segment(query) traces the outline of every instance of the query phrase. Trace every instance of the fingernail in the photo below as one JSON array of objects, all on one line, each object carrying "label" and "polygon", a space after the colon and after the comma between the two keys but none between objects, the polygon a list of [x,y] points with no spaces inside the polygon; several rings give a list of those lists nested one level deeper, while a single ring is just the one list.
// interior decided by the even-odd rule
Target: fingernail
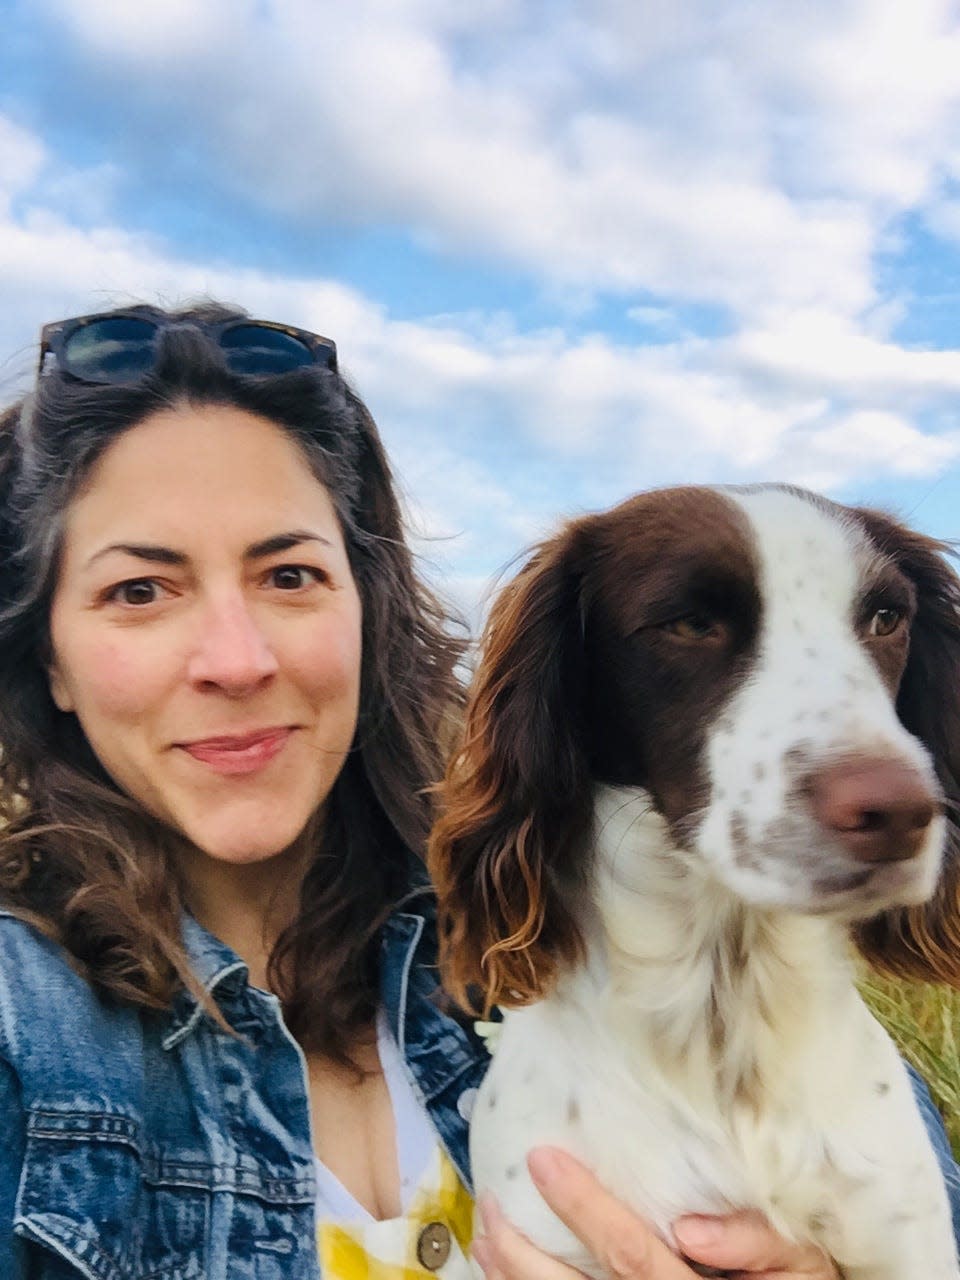
[{"label": "fingernail", "polygon": [[685,1249],[706,1247],[715,1244],[723,1237],[724,1231],[723,1225],[717,1219],[706,1216],[688,1215],[673,1223],[673,1231],[678,1241]]},{"label": "fingernail", "polygon": [[527,1163],[531,1176],[538,1187],[544,1189],[548,1187],[561,1176],[569,1166],[568,1158],[561,1150],[551,1147],[539,1147],[534,1149],[528,1154]]}]

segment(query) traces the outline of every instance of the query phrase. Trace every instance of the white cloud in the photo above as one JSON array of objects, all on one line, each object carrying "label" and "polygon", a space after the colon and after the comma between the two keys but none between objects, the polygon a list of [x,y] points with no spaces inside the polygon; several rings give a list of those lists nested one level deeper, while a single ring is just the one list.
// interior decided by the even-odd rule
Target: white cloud
[{"label": "white cloud", "polygon": [[857,316],[876,301],[871,258],[890,219],[934,195],[944,155],[959,144],[960,36],[950,0],[816,0],[797,6],[676,0],[645,6],[610,0],[572,9],[496,2],[452,7],[425,0],[357,0],[355,4],[317,6],[314,0],[280,0],[267,10],[250,0],[179,0],[146,12],[114,0],[57,0],[53,7],[102,74],[129,79],[131,94],[164,99],[168,116],[186,123],[222,176],[246,197],[299,218],[406,225],[434,247],[501,259],[550,281],[713,301],[755,320],[799,307]]},{"label": "white cloud", "polygon": [[162,4],[132,5],[122,0],[84,0],[82,7],[68,3],[56,3],[51,7],[59,11],[59,19],[74,22],[76,31],[93,50],[101,50],[106,53],[122,49],[125,58],[138,62],[153,74],[168,60],[176,62],[223,46],[225,35],[238,24],[249,24],[257,19],[256,0],[163,0]]},{"label": "white cloud", "polygon": [[[501,317],[450,317],[417,323],[393,320],[379,303],[331,280],[282,277],[223,264],[208,268],[178,255],[160,242],[107,224],[85,231],[33,204],[26,186],[19,194],[25,212],[0,221],[0,279],[8,304],[0,314],[0,345],[21,355],[2,370],[8,388],[17,373],[29,378],[33,365],[32,337],[44,320],[143,297],[173,304],[203,294],[237,301],[255,313],[288,319],[336,335],[345,366],[381,420],[427,532],[455,540],[455,557],[503,560],[540,531],[569,493],[575,504],[604,501],[628,489],[675,478],[738,479],[804,475],[806,452],[823,484],[833,488],[863,473],[937,472],[958,456],[953,406],[960,383],[960,353],[911,351],[865,333],[828,312],[797,312],[787,320],[713,341],[682,336],[651,346],[616,343],[602,333],[571,339],[561,328],[520,333]],[[947,425],[940,433],[907,425],[910,413]],[[16,144],[25,157],[41,153],[40,143],[21,133]]]},{"label": "white cloud", "polygon": [[929,350],[911,349],[861,331],[842,318],[825,312],[797,312],[767,329],[746,330],[726,344],[719,344],[718,352],[758,379],[774,379],[782,385],[853,399],[899,397],[902,406],[924,403],[934,396],[955,398],[960,388],[960,350]]},{"label": "white cloud", "polygon": [[6,117],[0,115],[0,212],[8,215],[12,198],[31,186],[41,171],[47,159],[45,148],[39,139]]},{"label": "white cloud", "polygon": [[781,441],[781,473],[792,482],[819,491],[836,491],[850,486],[852,481],[861,487],[878,476],[907,478],[937,476],[960,459],[960,429],[939,436],[922,432],[913,423],[894,413],[876,410],[860,410],[834,416],[808,430],[799,431]]}]

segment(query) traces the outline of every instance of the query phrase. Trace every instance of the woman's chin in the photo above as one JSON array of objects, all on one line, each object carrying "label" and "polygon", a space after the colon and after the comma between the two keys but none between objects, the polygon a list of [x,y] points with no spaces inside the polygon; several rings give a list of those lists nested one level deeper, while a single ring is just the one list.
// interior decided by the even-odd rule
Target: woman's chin
[{"label": "woman's chin", "polygon": [[191,845],[212,861],[220,864],[239,867],[258,864],[281,856],[289,851],[303,831],[306,824],[278,824],[274,822],[253,830],[248,823],[234,829],[230,827],[214,829],[205,826],[192,829],[182,827],[181,831]]}]

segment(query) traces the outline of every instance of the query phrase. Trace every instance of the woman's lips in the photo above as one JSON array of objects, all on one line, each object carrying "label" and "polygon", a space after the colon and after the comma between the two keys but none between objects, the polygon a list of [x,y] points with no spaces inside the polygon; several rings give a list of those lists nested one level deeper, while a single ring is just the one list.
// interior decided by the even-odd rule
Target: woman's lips
[{"label": "woman's lips", "polygon": [[180,748],[195,759],[219,773],[233,775],[253,773],[267,765],[281,752],[292,732],[291,728],[283,727],[232,737],[222,737],[182,744]]}]

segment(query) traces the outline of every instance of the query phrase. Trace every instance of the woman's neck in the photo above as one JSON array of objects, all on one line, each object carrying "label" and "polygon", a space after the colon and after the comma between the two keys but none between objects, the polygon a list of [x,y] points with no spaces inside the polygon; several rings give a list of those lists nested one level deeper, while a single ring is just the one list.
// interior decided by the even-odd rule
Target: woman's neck
[{"label": "woman's neck", "polygon": [[179,863],[188,905],[200,923],[235,952],[247,964],[252,985],[269,990],[267,974],[270,955],[279,936],[295,918],[299,908],[301,886],[307,863],[307,854],[300,841],[292,848],[267,859],[247,864],[226,863],[192,847],[181,850]]}]

